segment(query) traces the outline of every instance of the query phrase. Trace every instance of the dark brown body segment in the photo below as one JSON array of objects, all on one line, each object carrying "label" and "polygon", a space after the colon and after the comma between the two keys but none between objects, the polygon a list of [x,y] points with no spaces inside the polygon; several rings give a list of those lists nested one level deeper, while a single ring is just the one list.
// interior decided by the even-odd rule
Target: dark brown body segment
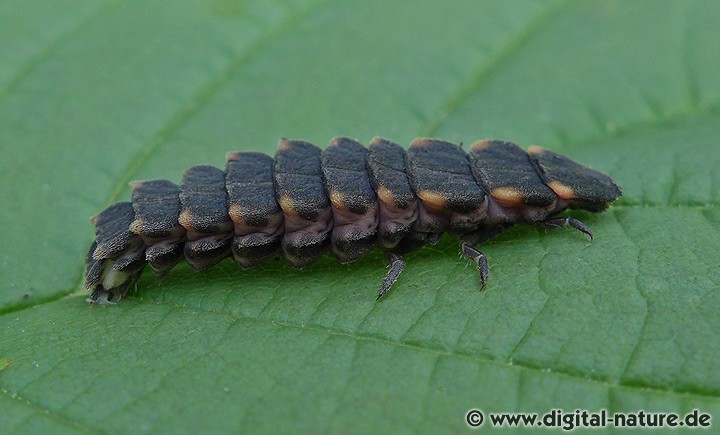
[{"label": "dark brown body segment", "polygon": [[146,245],[145,257],[156,274],[164,274],[182,259],[185,236],[185,229],[180,225],[179,220],[181,205],[179,197],[180,187],[171,182],[166,180],[153,180],[149,181],[131,183],[132,191],[132,203],[135,214],[135,219],[130,227],[131,231],[140,236]]},{"label": "dark brown body segment", "polygon": [[140,237],[129,230],[130,226],[135,219],[135,215],[131,202],[119,202],[108,207],[99,214],[92,218],[92,221],[96,227],[95,248],[92,254],[92,258],[99,260],[110,258],[116,258],[130,247],[142,245],[142,241]]},{"label": "dark brown body segment", "polygon": [[227,154],[226,179],[229,213],[234,225],[234,237],[232,245],[233,258],[242,267],[250,267],[280,249],[283,231],[284,231],[282,210],[277,202],[275,195],[273,172],[273,159],[265,154],[252,152],[234,152]]},{"label": "dark brown body segment", "polygon": [[228,214],[227,197],[224,172],[216,167],[203,165],[191,167],[183,175],[179,196],[182,207],[179,222],[187,231],[187,242],[184,249],[184,254],[189,264],[196,270],[204,270],[230,255],[233,225]]},{"label": "dark brown body segment", "polygon": [[356,141],[343,137],[339,137],[332,140],[321,156],[321,163],[325,181],[325,186],[331,203],[333,215],[333,227],[331,235],[332,252],[339,261],[348,262],[356,260],[374,247],[378,221],[377,198],[371,186],[366,166],[367,149]]},{"label": "dark brown body segment", "polygon": [[135,215],[135,219],[131,226],[131,230],[145,239],[155,239],[182,236],[186,230],[178,223],[181,207],[179,196],[180,187],[167,180],[150,180],[152,181],[135,182],[131,183],[132,191],[132,203]]},{"label": "dark brown body segment", "polygon": [[608,176],[604,174],[577,163],[566,157],[533,145],[528,150],[529,156],[546,185],[552,189],[559,198],[567,202],[569,207],[586,209],[592,211],[601,211],[607,208],[608,204],[621,196],[621,190]]},{"label": "dark brown body segment", "polygon": [[529,206],[536,207],[545,207],[551,205],[556,199],[555,193],[545,185],[533,166],[526,152],[513,143],[499,140],[483,140],[473,144],[470,149],[469,156],[474,174],[487,193],[502,206],[507,207]]},{"label": "dark brown body segment", "polygon": [[421,204],[419,216],[413,228],[418,232],[441,233],[446,230],[462,233],[477,228],[485,212],[486,204],[484,192],[474,177],[466,153],[457,145],[439,140],[422,138],[413,140],[408,151],[410,182]]},{"label": "dark brown body segment", "polygon": [[119,202],[108,207],[91,220],[96,226],[96,238],[86,257],[85,289],[100,287],[103,291],[107,289],[118,288],[118,294],[124,294],[127,290],[138,278],[142,270],[146,265],[144,244],[141,238],[129,230],[130,226],[135,218],[131,202]]},{"label": "dark brown body segment", "polygon": [[378,230],[378,243],[385,248],[394,248],[406,234],[417,218],[417,201],[407,175],[405,150],[398,144],[376,136],[371,142],[368,150],[367,161],[371,184],[377,195],[380,220]]},{"label": "dark brown body segment", "polygon": [[104,264],[105,260],[98,260],[93,258],[93,254],[97,246],[97,242],[93,241],[85,258],[85,264],[84,289],[88,291],[100,283],[104,272]]},{"label": "dark brown body segment", "polygon": [[292,266],[300,268],[310,264],[329,248],[331,231],[333,223],[330,201],[325,191],[321,166],[321,149],[307,142],[282,139],[275,157],[274,173],[276,197],[285,217],[285,230],[282,241],[282,249],[287,260]]}]

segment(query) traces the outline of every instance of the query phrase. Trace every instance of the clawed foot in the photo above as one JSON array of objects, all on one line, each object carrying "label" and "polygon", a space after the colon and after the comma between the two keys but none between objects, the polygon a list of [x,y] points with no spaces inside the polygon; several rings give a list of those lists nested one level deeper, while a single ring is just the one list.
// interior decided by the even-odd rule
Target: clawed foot
[{"label": "clawed foot", "polygon": [[383,281],[380,289],[377,296],[376,301],[386,294],[398,278],[405,266],[405,263],[401,257],[395,253],[389,252],[387,255],[388,262],[390,269],[387,274]]},{"label": "clawed foot", "polygon": [[580,221],[571,217],[559,217],[550,219],[541,223],[541,225],[547,228],[559,228],[570,227],[575,229],[587,235],[592,241],[594,238],[592,231],[583,223]]},{"label": "clawed foot", "polygon": [[465,242],[461,242],[461,252],[475,263],[477,264],[478,268],[478,272],[480,277],[481,283],[481,289],[483,289],[487,283],[489,272],[489,268],[487,258],[482,252],[471,246]]}]

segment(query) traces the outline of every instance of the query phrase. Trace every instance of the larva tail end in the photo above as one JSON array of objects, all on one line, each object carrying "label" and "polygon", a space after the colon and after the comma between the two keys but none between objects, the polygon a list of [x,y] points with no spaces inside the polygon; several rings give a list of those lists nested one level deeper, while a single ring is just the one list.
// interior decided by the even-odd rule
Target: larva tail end
[{"label": "larva tail end", "polygon": [[87,270],[84,286],[85,291],[92,291],[91,296],[86,299],[89,304],[110,305],[119,301],[139,279],[142,270],[129,273],[117,270],[113,266],[114,262],[111,260],[106,260],[102,266],[102,270],[98,275],[97,268]]},{"label": "larva tail end", "polygon": [[88,302],[88,305],[91,306],[97,304],[102,306],[109,305],[113,305],[117,302],[112,301],[113,294],[110,292],[104,291],[104,289],[96,289],[91,295],[90,297],[86,298],[86,302]]}]

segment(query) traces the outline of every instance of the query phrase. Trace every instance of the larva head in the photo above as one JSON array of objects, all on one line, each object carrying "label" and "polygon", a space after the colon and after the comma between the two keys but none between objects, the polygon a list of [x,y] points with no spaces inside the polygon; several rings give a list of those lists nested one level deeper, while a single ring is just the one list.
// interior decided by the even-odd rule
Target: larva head
[{"label": "larva head", "polygon": [[618,199],[622,194],[621,190],[610,177],[600,172],[579,164],[568,158],[537,146],[531,146],[528,151],[531,161],[535,166],[546,185],[550,187],[559,198],[567,203],[570,208],[578,208],[596,212],[606,209],[610,203]]}]

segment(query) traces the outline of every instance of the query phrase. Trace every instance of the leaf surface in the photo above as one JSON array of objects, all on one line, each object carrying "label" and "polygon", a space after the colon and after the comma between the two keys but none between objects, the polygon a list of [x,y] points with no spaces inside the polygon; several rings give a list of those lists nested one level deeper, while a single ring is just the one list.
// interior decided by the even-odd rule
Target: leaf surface
[{"label": "leaf surface", "polygon": [[[684,413],[696,408],[720,417],[720,267],[720,81],[720,7],[711,2],[495,2],[415,3],[318,1],[207,2],[125,1],[63,3],[7,1],[0,6],[0,177],[5,249],[0,264],[0,432],[184,431],[198,424],[215,431],[444,432],[463,428],[466,410],[524,412],[577,409]],[[129,198],[128,181],[163,177],[178,182],[183,170],[194,164],[223,165],[226,150],[255,150],[272,154],[280,137],[302,138],[323,145],[339,134],[365,141],[378,134],[405,144],[424,134],[466,143],[490,136],[548,147],[611,175],[623,187],[624,197],[605,214],[573,213],[597,234],[592,244],[573,231],[517,227],[483,246],[491,265],[490,285],[480,293],[478,278],[451,237],[405,257],[409,265],[389,295],[376,304],[373,297],[385,272],[382,253],[374,252],[354,264],[340,265],[327,256],[301,272],[276,259],[244,272],[228,261],[200,275],[183,263],[162,279],[146,272],[136,291],[111,309],[88,309],[79,290],[83,256],[93,234],[88,218],[110,203]]]}]

